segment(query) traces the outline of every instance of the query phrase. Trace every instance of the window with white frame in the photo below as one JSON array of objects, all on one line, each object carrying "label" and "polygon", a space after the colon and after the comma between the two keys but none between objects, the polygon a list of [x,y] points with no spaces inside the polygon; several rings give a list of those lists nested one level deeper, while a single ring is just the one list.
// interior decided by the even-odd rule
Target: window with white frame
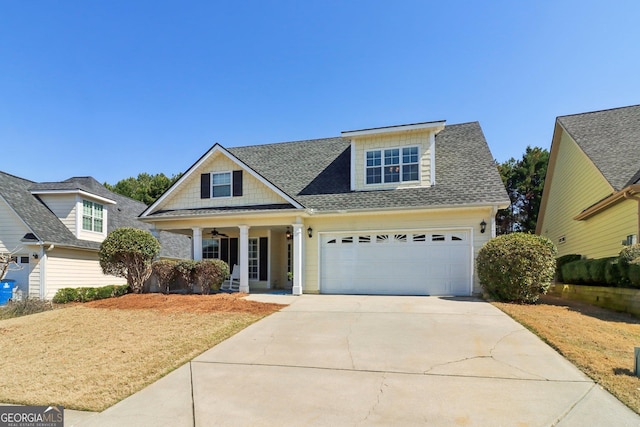
[{"label": "window with white frame", "polygon": [[248,256],[249,280],[258,280],[259,276],[259,246],[257,238],[250,238],[248,241]]},{"label": "window with white frame", "polygon": [[213,198],[220,197],[230,197],[232,193],[232,185],[231,172],[223,172],[221,173],[212,173],[211,176],[212,190],[211,195]]},{"label": "window with white frame", "polygon": [[98,203],[86,200],[83,200],[83,209],[82,228],[86,231],[103,232],[103,205]]},{"label": "window with white frame", "polygon": [[370,150],[366,152],[366,159],[365,163],[366,175],[366,184],[370,184],[393,183],[419,181],[419,151],[417,146],[412,146],[408,147],[394,148],[380,150]]},{"label": "window with white frame", "polygon": [[220,243],[219,239],[211,238],[212,239],[204,238],[202,241],[202,255],[203,259],[220,259]]}]

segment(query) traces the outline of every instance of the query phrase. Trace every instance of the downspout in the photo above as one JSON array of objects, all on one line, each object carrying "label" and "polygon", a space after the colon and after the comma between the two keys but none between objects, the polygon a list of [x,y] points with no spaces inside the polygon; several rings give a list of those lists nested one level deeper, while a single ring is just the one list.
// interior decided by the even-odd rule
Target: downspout
[{"label": "downspout", "polygon": [[44,248],[44,243],[42,243],[40,247],[40,279],[39,296],[41,300],[44,300],[46,295],[46,266],[48,257],[47,253],[52,250],[56,246],[54,244],[50,244],[46,251]]}]

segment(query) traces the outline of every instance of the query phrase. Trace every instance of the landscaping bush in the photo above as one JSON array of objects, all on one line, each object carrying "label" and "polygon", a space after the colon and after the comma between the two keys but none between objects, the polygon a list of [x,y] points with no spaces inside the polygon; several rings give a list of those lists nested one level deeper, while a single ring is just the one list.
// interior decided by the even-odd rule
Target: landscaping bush
[{"label": "landscaping bush", "polygon": [[611,263],[610,259],[606,258],[589,260],[590,262],[587,264],[589,276],[589,284],[606,284],[605,272],[607,264]]},{"label": "landscaping bush", "polygon": [[611,261],[605,266],[605,283],[609,286],[620,286],[622,281],[622,277],[618,265],[618,261],[617,257],[612,259],[608,259]]},{"label": "landscaping bush", "polygon": [[129,227],[123,227],[112,231],[102,243],[100,247],[99,257],[100,265],[104,274],[112,275],[125,278],[133,293],[141,293],[144,283],[151,274],[151,266],[153,258],[160,252],[160,245],[158,240],[147,231]]},{"label": "landscaping bush", "polygon": [[583,257],[578,254],[569,254],[556,258],[556,281],[564,283],[562,271],[562,267],[566,264],[575,261],[579,260]]},{"label": "landscaping bush", "polygon": [[180,260],[175,265],[176,277],[182,279],[187,287],[188,291],[192,292],[195,279],[195,273],[196,261],[192,260]]},{"label": "landscaping bush", "polygon": [[212,289],[218,290],[223,281],[229,274],[229,267],[227,263],[218,259],[212,259],[208,260],[203,260],[197,262],[194,268],[194,275],[196,283],[200,286],[203,294],[209,294]]},{"label": "landscaping bush", "polygon": [[545,237],[522,233],[513,233],[496,237],[488,242],[480,249],[477,259],[477,269],[480,282],[485,292],[491,297],[501,301],[524,303],[534,303],[538,299],[540,294],[546,293],[555,273],[556,265],[555,257],[557,250],[551,241]]},{"label": "landscaping bush", "polygon": [[163,293],[168,294],[170,290],[170,285],[175,279],[177,274],[176,267],[176,261],[170,260],[159,260],[152,263],[152,271],[158,280],[158,284],[160,288]]},{"label": "landscaping bush", "polygon": [[631,266],[636,265],[640,259],[640,244],[637,244],[625,247],[620,252],[618,265],[622,278],[623,285],[628,286],[640,286],[639,282],[640,280],[636,277],[637,273],[635,268],[631,268]]},{"label": "landscaping bush", "polygon": [[45,300],[41,300],[37,298],[31,298],[27,297],[19,301],[9,301],[4,307],[0,307],[0,319],[5,319],[23,316],[38,313],[53,309],[51,302]]},{"label": "landscaping bush", "polygon": [[93,288],[95,287],[62,288],[57,291],[52,300],[54,303],[61,304],[72,302],[86,302],[95,300],[121,296],[127,293],[129,286],[127,285],[108,285],[108,286]]}]

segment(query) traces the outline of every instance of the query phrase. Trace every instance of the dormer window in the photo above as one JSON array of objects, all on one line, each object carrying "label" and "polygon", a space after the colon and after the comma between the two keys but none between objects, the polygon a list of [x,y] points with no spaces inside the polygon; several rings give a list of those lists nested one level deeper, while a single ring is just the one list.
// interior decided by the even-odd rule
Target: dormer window
[{"label": "dormer window", "polygon": [[370,150],[366,152],[366,184],[370,184],[393,183],[419,181],[419,150],[417,146],[411,146],[409,147],[392,148],[380,150]]},{"label": "dormer window", "polygon": [[83,209],[82,226],[83,230],[96,232],[103,233],[103,205],[98,203],[86,200],[83,200]]}]

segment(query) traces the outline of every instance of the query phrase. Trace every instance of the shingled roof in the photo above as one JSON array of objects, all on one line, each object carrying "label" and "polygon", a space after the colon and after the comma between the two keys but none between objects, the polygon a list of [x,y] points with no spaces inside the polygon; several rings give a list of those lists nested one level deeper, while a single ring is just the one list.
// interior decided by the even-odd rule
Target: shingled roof
[{"label": "shingled roof", "polygon": [[387,190],[350,191],[350,140],[341,137],[231,148],[227,150],[305,207],[319,211],[334,210],[400,208],[490,204],[509,204],[508,197],[479,124],[472,122],[448,126],[436,136],[435,151],[436,185],[430,187]]},{"label": "shingled roof", "polygon": [[600,171],[614,189],[618,191],[631,184],[640,183],[640,105],[632,106],[565,116],[558,117],[557,121],[574,140]]},{"label": "shingled roof", "polygon": [[[146,208],[145,204],[112,192],[107,189],[92,177],[76,177],[60,182],[37,183],[2,172],[0,172],[0,194],[27,226],[33,235],[27,236],[26,241],[35,240],[67,247],[95,250],[99,249],[101,243],[78,239],[42,201],[37,195],[31,192],[63,190],[80,190],[115,201],[116,203],[109,211],[107,228],[108,232],[120,227],[131,227],[149,230],[151,226],[138,220],[137,216]],[[188,237],[166,232],[160,232],[159,237],[161,244],[161,256],[173,258],[190,258],[190,245]]]}]

